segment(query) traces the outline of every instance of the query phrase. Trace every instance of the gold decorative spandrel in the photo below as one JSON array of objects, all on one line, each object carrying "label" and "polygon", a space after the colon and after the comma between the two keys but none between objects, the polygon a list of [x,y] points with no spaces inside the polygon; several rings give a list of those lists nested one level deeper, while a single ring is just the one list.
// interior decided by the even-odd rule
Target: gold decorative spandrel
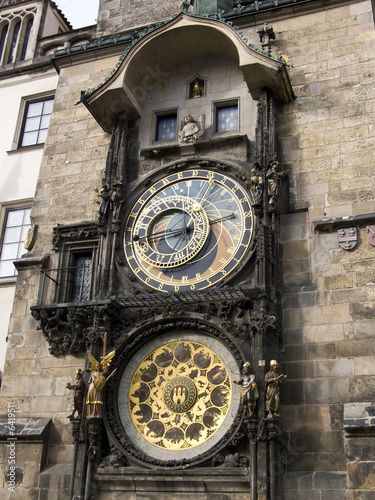
[{"label": "gold decorative spandrel", "polygon": [[153,351],[141,362],[133,376],[129,392],[129,409],[133,423],[139,433],[150,443],[158,447],[169,450],[181,450],[194,447],[208,440],[221,426],[227,415],[232,394],[231,383],[227,369],[222,359],[211,349],[200,343],[183,340],[164,344]]}]

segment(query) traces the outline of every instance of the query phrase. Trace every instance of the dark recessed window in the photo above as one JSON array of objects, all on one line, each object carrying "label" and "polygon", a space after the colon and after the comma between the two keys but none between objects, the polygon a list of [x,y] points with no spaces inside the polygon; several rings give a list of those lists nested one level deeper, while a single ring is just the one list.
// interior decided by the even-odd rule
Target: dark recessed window
[{"label": "dark recessed window", "polygon": [[177,113],[169,113],[171,114],[159,115],[157,116],[156,133],[156,141],[165,141],[176,140],[177,136]]},{"label": "dark recessed window", "polygon": [[31,31],[33,24],[33,18],[30,18],[27,22],[24,37],[20,59],[20,61],[25,60],[26,56],[27,48],[29,43]]},{"label": "dark recessed window", "polygon": [[53,98],[49,98],[41,101],[27,103],[25,113],[19,147],[41,144],[45,142],[53,106]]},{"label": "dark recessed window", "polygon": [[7,37],[8,29],[8,24],[4,24],[1,29],[0,40],[0,63],[2,62],[5,50],[5,42]]},{"label": "dark recessed window", "polygon": [[31,207],[26,208],[18,209],[11,209],[6,212],[2,238],[0,260],[0,278],[15,276],[17,272],[13,264],[14,260],[21,257],[26,252],[24,245],[26,234],[31,225],[30,220]]},{"label": "dark recessed window", "polygon": [[20,33],[21,21],[18,21],[14,26],[11,43],[10,47],[8,60],[7,62],[8,64],[14,62],[15,60],[16,51],[18,43],[19,33]]},{"label": "dark recessed window", "polygon": [[72,287],[71,302],[84,302],[90,300],[91,271],[92,267],[92,253],[86,253],[84,254],[78,254],[74,255],[74,263],[72,279]]},{"label": "dark recessed window", "polygon": [[216,105],[216,132],[225,132],[238,130],[238,104],[233,104],[229,105]]}]

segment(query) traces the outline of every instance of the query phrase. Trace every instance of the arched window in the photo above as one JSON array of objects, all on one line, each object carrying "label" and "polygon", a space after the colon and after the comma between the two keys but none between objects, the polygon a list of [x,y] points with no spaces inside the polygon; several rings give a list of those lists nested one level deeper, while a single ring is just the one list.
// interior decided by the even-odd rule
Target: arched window
[{"label": "arched window", "polygon": [[5,44],[7,36],[8,30],[8,23],[6,23],[0,28],[1,32],[0,37],[0,64],[2,62],[5,50]]},{"label": "arched window", "polygon": [[8,58],[7,62],[8,64],[14,62],[15,60],[16,51],[17,47],[19,34],[21,25],[21,21],[18,21],[14,26],[13,32],[10,49]]},{"label": "arched window", "polygon": [[27,49],[30,38],[30,35],[33,24],[33,18],[29,18],[26,25],[22,47],[21,55],[20,56],[20,61],[25,60],[26,56]]}]

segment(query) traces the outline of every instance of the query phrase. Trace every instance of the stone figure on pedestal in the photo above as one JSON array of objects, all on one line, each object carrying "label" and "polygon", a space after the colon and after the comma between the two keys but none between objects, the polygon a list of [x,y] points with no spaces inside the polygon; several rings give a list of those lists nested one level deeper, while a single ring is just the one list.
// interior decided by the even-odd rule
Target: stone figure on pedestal
[{"label": "stone figure on pedestal", "polygon": [[204,131],[204,115],[200,115],[194,117],[190,115],[186,115],[183,120],[181,124],[181,128],[179,134],[179,143],[192,143],[196,141],[199,137],[203,135]]},{"label": "stone figure on pedestal", "polygon": [[255,417],[255,410],[257,402],[259,395],[256,382],[255,381],[255,375],[251,373],[251,366],[250,362],[245,362],[243,366],[242,374],[242,378],[238,381],[234,381],[234,383],[241,386],[241,403],[247,415],[251,417]]},{"label": "stone figure on pedestal", "polygon": [[74,384],[68,383],[66,387],[70,390],[74,390],[74,397],[73,410],[72,414],[67,418],[71,418],[69,419],[75,418],[76,411],[80,420],[82,418],[83,404],[84,398],[85,384],[83,378],[83,372],[79,369],[76,373],[76,381]]},{"label": "stone figure on pedestal", "polygon": [[270,365],[270,371],[266,373],[265,378],[265,409],[269,416],[274,415],[279,416],[280,399],[279,395],[280,391],[280,385],[287,377],[285,374],[277,375],[277,369],[278,365],[276,360],[271,360]]},{"label": "stone figure on pedestal", "polygon": [[278,195],[279,190],[279,186],[281,178],[289,172],[289,169],[279,173],[279,163],[275,160],[270,162],[270,167],[266,173],[266,177],[268,181],[268,188],[269,204],[276,204],[276,199]]},{"label": "stone figure on pedestal", "polygon": [[88,350],[88,354],[91,365],[91,375],[89,381],[89,385],[86,402],[87,408],[87,418],[102,418],[103,392],[104,387],[109,377],[113,375],[116,370],[111,373],[107,378],[106,376],[109,371],[109,366],[115,354],[115,350],[106,355],[105,354],[105,346],[104,344],[102,360],[101,363],[95,359]]}]

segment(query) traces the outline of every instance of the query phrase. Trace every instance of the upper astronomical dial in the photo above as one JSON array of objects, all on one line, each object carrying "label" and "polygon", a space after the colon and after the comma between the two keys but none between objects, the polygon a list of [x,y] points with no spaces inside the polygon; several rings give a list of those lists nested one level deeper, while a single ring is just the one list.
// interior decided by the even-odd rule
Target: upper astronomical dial
[{"label": "upper astronomical dial", "polygon": [[209,231],[209,223],[207,215],[200,204],[193,199],[176,195],[163,198],[156,197],[141,213],[135,225],[133,235],[134,249],[139,259],[161,268],[169,268],[178,266],[190,260],[199,253],[206,241]]},{"label": "upper astronomical dial", "polygon": [[168,175],[155,183],[137,200],[128,217],[125,230],[124,243],[125,253],[129,266],[139,279],[151,287],[165,292],[203,289],[217,284],[227,276],[246,256],[253,233],[253,215],[249,196],[243,187],[235,180],[224,174],[203,169],[192,169]]}]

